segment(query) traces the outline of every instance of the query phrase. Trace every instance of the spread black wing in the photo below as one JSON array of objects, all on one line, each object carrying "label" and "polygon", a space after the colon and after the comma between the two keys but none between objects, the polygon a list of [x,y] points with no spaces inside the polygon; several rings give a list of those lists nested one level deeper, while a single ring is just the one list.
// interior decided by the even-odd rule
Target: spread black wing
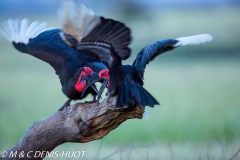
[{"label": "spread black wing", "polygon": [[84,63],[97,61],[97,60],[87,56],[83,54],[79,54],[79,52],[65,43],[59,34],[60,30],[58,29],[47,28],[46,25],[40,24],[40,26],[38,22],[34,22],[28,26],[28,19],[23,19],[19,24],[17,20],[14,21],[10,19],[4,23],[4,27],[5,31],[1,29],[1,33],[10,41],[11,41],[16,49],[22,52],[27,53],[48,63],[54,68],[62,83],[63,83],[73,76],[76,72],[77,69],[81,67]]},{"label": "spread black wing", "polygon": [[[63,31],[62,37],[65,42],[71,46],[75,48],[80,52],[87,55],[98,59],[103,62],[109,67],[111,67],[117,64],[121,63],[121,61],[127,59],[130,55],[130,48],[127,46],[131,43],[130,29],[121,22],[106,18],[95,15],[91,10],[82,5],[78,5],[78,11],[76,8],[77,5],[67,1],[63,3],[63,7],[59,15],[61,23],[62,23]],[[73,19],[71,16],[73,14],[68,14],[70,12],[76,15]]]},{"label": "spread black wing", "polygon": [[140,51],[137,56],[133,64],[133,67],[137,70],[139,77],[143,79],[143,76],[146,65],[151,61],[157,56],[163,53],[171,50],[179,46],[192,45],[197,45],[203,43],[209,42],[214,38],[209,34],[198,34],[200,35],[195,35],[186,37],[182,37],[174,39],[166,39],[158,41],[155,42],[147,46]]},{"label": "spread black wing", "polygon": [[171,39],[166,39],[164,40],[157,41],[147,46],[142,49],[141,50],[138,54],[133,64],[133,68],[134,66],[137,71],[138,75],[142,80],[143,78],[143,76],[146,65],[151,61],[157,56],[165,52],[173,49],[177,47],[175,46],[174,46],[178,41],[179,40]]},{"label": "spread black wing", "polygon": [[126,59],[130,56],[130,48],[127,46],[130,44],[131,40],[130,33],[131,35],[130,29],[127,27],[122,23],[121,22],[110,19],[105,19],[104,17],[100,17],[101,21],[100,24],[95,27],[92,32],[82,39],[81,42],[90,42],[94,41],[97,42],[101,42],[109,44],[113,47],[120,58],[125,60]]}]

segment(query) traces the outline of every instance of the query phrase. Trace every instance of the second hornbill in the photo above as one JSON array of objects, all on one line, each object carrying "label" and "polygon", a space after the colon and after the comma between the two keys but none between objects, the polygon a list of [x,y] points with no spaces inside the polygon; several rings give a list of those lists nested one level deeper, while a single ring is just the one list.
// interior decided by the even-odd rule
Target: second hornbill
[{"label": "second hornbill", "polygon": [[102,17],[98,16],[91,10],[80,4],[76,9],[76,4],[72,1],[63,1],[62,5],[59,10],[59,17],[62,25],[62,29],[48,28],[45,22],[40,24],[36,21],[32,23],[28,27],[28,19],[23,19],[19,24],[19,20],[10,20],[3,22],[3,29],[0,28],[0,33],[12,43],[16,49],[21,52],[29,54],[50,64],[54,69],[59,77],[62,87],[62,92],[69,98],[60,109],[61,110],[69,105],[70,105],[71,100],[76,100],[84,98],[89,94],[93,94],[94,100],[98,92],[96,89],[95,84],[91,84],[86,90],[85,88],[91,76],[98,72],[101,78],[107,78],[103,75],[108,75],[108,68],[94,56],[97,53],[103,53],[105,54],[114,53],[114,55],[125,59],[129,57],[130,53],[128,46],[131,40],[130,31],[123,23]]},{"label": "second hornbill", "polygon": [[[121,65],[121,59],[117,57],[112,57],[111,55],[104,55],[104,53],[99,53],[98,59],[106,63],[110,69],[109,74],[105,79],[99,91],[98,100],[101,96],[105,87],[109,88],[108,89],[108,96],[118,95],[117,100],[116,107],[118,108],[127,107],[132,105],[137,104],[143,107],[148,106],[152,107],[159,104],[157,100],[145,89],[143,88],[143,84],[144,72],[146,65],[156,57],[164,52],[169,51],[177,47],[182,46],[194,44],[196,45],[202,43],[208,42],[212,40],[212,36],[209,34],[202,34],[200,35],[191,36],[187,37],[183,37],[175,39],[166,39],[157,41],[141,49],[132,65]],[[92,76],[88,84],[85,89],[86,89],[92,84],[102,78],[100,77]],[[109,56],[109,59],[101,58],[104,56]]]}]

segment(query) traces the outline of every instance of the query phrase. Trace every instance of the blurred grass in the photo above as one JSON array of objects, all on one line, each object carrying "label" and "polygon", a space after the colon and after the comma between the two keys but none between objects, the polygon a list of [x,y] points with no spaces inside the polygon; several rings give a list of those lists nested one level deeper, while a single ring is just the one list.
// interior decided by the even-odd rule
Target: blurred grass
[{"label": "blurred grass", "polygon": [[[240,130],[239,118],[240,114],[240,69],[239,56],[240,50],[238,42],[240,37],[239,30],[240,22],[237,17],[240,13],[239,8],[229,7],[231,8],[215,8],[207,10],[165,10],[155,13],[153,17],[125,22],[132,28],[134,40],[132,46],[134,55],[124,63],[132,63],[136,53],[144,46],[158,39],[179,37],[203,33],[211,33],[215,38],[213,42],[207,44],[180,48],[159,57],[147,67],[145,74],[145,88],[157,98],[161,104],[153,109],[147,108],[150,113],[150,119],[135,120],[126,121],[119,127],[104,137],[104,144],[101,150],[101,157],[107,156],[122,146],[130,145],[155,144],[146,149],[136,148],[138,155],[146,159],[147,153],[152,160],[155,156],[164,159],[180,157],[185,155],[185,159],[191,159],[199,157],[206,159],[227,159],[239,148]],[[7,141],[2,150],[9,148],[18,141],[31,124],[55,112],[66,100],[61,91],[59,80],[54,71],[48,64],[28,55],[19,53],[0,35],[0,130],[0,145]],[[80,144],[81,149],[87,148],[91,158],[96,156],[101,140],[85,144]],[[79,148],[79,144],[65,144],[57,148],[63,150]],[[123,153],[127,156],[134,156],[127,148]],[[49,24],[57,26],[58,22],[48,19]],[[116,157],[120,157],[120,153],[116,153]],[[112,18],[118,17],[113,14]],[[39,19],[44,20],[41,16]]]}]

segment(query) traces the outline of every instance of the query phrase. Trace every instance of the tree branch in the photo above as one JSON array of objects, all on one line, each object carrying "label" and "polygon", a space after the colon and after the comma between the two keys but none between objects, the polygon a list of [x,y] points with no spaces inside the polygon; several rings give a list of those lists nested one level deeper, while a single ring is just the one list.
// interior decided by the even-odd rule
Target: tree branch
[{"label": "tree branch", "polygon": [[[120,124],[128,119],[136,118],[141,119],[145,110],[141,107],[136,105],[129,108],[119,109],[114,109],[114,105],[116,102],[116,97],[111,97],[108,103],[106,99],[98,105],[98,107],[96,103],[79,103],[66,108],[62,111],[59,111],[39,121],[32,124],[25,134],[17,143],[17,144],[7,151],[8,154],[4,155],[4,157],[0,157],[0,159],[19,159],[33,159],[36,152],[50,152],[56,147],[66,142],[73,142],[84,143],[98,139],[100,139],[113,130],[119,126]],[[45,157],[45,153],[42,157],[38,157],[35,159],[42,159]]]}]

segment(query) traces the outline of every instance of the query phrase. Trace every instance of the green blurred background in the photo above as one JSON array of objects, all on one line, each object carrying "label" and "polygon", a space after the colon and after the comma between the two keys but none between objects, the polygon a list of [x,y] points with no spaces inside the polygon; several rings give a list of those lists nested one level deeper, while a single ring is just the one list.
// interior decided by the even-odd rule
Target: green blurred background
[{"label": "green blurred background", "polygon": [[[146,0],[93,1],[83,0],[82,3],[93,10],[96,14],[122,21],[132,29],[133,40],[131,46],[133,52],[131,58],[123,63],[132,63],[141,48],[157,40],[167,38],[175,38],[210,32],[214,38],[212,42],[196,46],[186,46],[164,54],[158,57],[148,65],[145,74],[145,88],[154,95],[161,105],[154,108],[147,108],[151,118],[129,120],[107,135],[103,139],[84,144],[74,144],[70,143],[59,146],[55,150],[67,151],[86,150],[85,159],[191,159],[229,159],[240,147],[240,47],[239,43],[240,35],[240,3],[234,0],[208,1],[172,0],[168,1]],[[49,65],[33,57],[16,51],[7,40],[0,36],[0,152],[12,147],[24,134],[27,129],[32,123],[40,120],[54,113],[66,101],[66,97],[62,94],[59,80],[54,71]],[[10,18],[19,19],[28,18],[32,21],[37,20],[41,22],[46,21],[52,26],[60,27],[57,17],[57,9],[60,2],[56,0],[49,1],[37,0],[39,1],[22,0],[16,1],[0,0],[0,23]],[[240,159],[239,155],[234,159]]]}]

